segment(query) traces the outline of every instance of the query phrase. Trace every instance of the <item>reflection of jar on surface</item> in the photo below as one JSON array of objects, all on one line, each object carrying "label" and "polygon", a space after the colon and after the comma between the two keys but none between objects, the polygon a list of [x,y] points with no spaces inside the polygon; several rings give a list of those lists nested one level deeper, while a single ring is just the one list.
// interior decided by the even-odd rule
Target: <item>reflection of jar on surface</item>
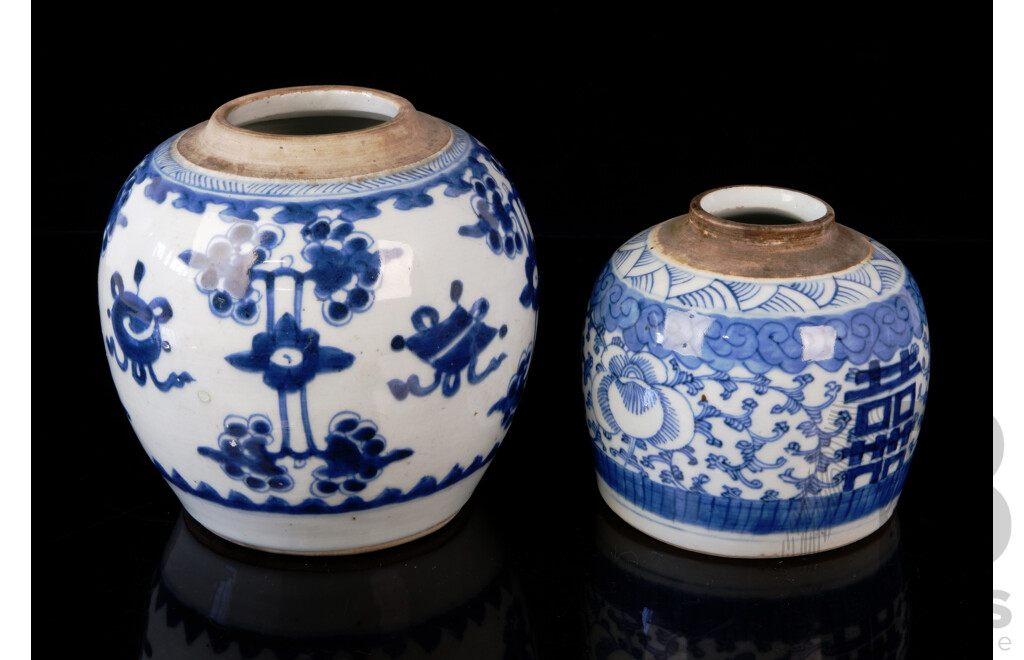
[{"label": "reflection of jar on surface", "polygon": [[699,657],[708,660],[743,657],[809,659],[861,657],[902,658],[907,654],[909,618],[904,563],[898,518],[871,537],[845,548],[818,555],[777,560],[725,560],[674,549],[644,536],[605,509],[597,516],[595,531],[596,552],[586,604],[589,657],[598,660],[637,658],[667,660]]},{"label": "reflection of jar on surface", "polygon": [[147,606],[147,623],[143,641],[144,657],[240,658],[329,657],[388,658],[446,658],[535,657],[522,601],[505,565],[505,551],[476,504],[472,503],[451,524],[434,535],[397,548],[354,557],[297,558],[252,551],[225,542],[182,515],[172,533]]}]

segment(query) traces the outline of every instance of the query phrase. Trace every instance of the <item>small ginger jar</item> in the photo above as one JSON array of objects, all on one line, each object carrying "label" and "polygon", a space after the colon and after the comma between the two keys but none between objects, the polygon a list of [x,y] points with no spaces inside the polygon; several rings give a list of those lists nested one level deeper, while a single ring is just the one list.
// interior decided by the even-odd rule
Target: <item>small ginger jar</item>
[{"label": "small ginger jar", "polygon": [[191,516],[210,531],[239,544],[282,553],[351,553],[394,545],[424,535],[452,518],[470,496],[503,439],[522,394],[536,331],[538,283],[533,235],[519,196],[490,152],[462,129],[417,111],[407,100],[385,92],[357,87],[319,86],[270,90],[235,99],[216,110],[210,120],[172,137],[147,156],[124,183],[104,232],[98,278],[100,318],[113,379],[139,441]]},{"label": "small ginger jar", "polygon": [[611,509],[632,526],[661,541],[694,551],[729,557],[777,557],[808,554],[847,545],[876,531],[893,513],[917,443],[927,395],[930,367],[928,327],[919,287],[899,259],[881,244],[837,223],[831,206],[809,194],[772,186],[732,186],[704,192],[691,201],[689,213],[642,231],[617,250],[599,276],[591,297],[584,330],[582,388],[600,493]]}]

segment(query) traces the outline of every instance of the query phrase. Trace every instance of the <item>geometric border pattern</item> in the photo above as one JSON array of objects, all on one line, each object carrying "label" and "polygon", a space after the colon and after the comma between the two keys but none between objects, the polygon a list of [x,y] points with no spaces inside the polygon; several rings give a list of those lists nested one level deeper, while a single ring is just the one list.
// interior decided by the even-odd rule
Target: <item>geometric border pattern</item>
[{"label": "geometric border pattern", "polygon": [[465,469],[457,464],[439,482],[435,477],[425,476],[406,493],[396,488],[387,488],[369,502],[357,496],[351,496],[338,505],[330,506],[321,500],[310,498],[293,505],[280,498],[272,496],[259,505],[240,492],[231,489],[226,499],[204,481],[194,487],[175,470],[169,474],[159,462],[153,461],[160,474],[170,483],[182,490],[199,498],[229,507],[251,511],[296,514],[331,514],[361,511],[387,505],[410,501],[438,492],[468,477],[488,464],[495,455],[500,443],[496,443],[485,457],[477,456]]},{"label": "geometric border pattern", "polygon": [[642,474],[627,470],[603,451],[595,447],[594,454],[597,473],[610,488],[635,506],[668,521],[696,526],[711,530],[760,535],[765,534],[807,531],[827,528],[856,520],[884,507],[897,498],[903,485],[911,461],[874,484],[847,491],[821,496],[770,500],[766,501],[719,497],[693,491],[686,491],[659,483]]}]

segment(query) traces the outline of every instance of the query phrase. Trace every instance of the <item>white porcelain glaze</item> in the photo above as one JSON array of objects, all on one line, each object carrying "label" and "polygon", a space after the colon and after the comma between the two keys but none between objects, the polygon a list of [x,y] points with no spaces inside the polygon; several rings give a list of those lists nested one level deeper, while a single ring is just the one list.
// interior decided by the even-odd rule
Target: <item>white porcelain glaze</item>
[{"label": "white porcelain glaze", "polygon": [[[831,207],[808,194],[773,187],[739,186],[710,191],[694,199],[690,213],[639,233],[613,255],[594,288],[584,334],[583,390],[601,494],[613,510],[634,527],[667,543],[709,554],[736,557],[773,557],[807,554],[846,545],[873,532],[891,516],[917,444],[931,365],[927,322],[918,287],[901,262],[882,245],[835,223]],[[754,225],[721,219],[713,214],[740,209],[775,209],[796,221],[792,224]]]},{"label": "white porcelain glaze", "polygon": [[[416,538],[450,519],[468,498],[504,436],[524,386],[536,329],[536,266],[533,237],[519,197],[492,154],[465,132],[414,110],[404,98],[361,88],[295,88],[245,97],[222,107],[210,122],[168,139],[144,160],[127,181],[108,220],[99,270],[101,324],[114,380],[140,442],[189,511],[204,526],[228,539],[273,551],[331,553],[359,551]],[[249,122],[301,114],[306,98],[313,116],[334,110],[341,114],[397,109],[390,120],[368,128],[329,135],[270,136],[234,126],[227,118]],[[231,142],[235,160],[218,160],[223,141]],[[271,179],[237,173],[280,167]],[[318,154],[309,168],[298,164],[310,150]],[[397,163],[390,159],[394,140],[401,142]],[[280,143],[281,159],[263,158]],[[339,161],[327,157],[337,146]]]}]

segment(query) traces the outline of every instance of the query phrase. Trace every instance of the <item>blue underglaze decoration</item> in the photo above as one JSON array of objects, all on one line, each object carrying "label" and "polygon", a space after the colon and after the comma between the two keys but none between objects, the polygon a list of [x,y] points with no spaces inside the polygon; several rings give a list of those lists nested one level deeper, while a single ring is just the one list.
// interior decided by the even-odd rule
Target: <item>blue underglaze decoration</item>
[{"label": "blue underglaze decoration", "polygon": [[[212,312],[246,324],[254,323],[260,315],[261,294],[252,284],[260,281],[267,311],[267,329],[252,336],[251,349],[226,356],[227,363],[242,371],[261,374],[264,384],[276,391],[281,443],[272,449],[276,442],[269,415],[257,413],[247,419],[231,414],[216,447],[198,447],[198,453],[220,464],[226,475],[243,482],[250,491],[290,491],[295,482],[284,459],[289,459],[294,470],[301,470],[311,458],[321,463],[313,472],[312,493],[319,497],[359,492],[390,463],[412,454],[406,449],[384,453],[385,440],[376,433],[376,424],[348,410],[335,416],[325,442],[318,444],[311,425],[306,387],[318,374],[342,372],[353,364],[356,356],[339,348],[321,345],[319,331],[302,327],[302,287],[307,280],[314,282],[314,295],[323,301],[323,317],[335,326],[349,322],[354,312],[365,312],[373,304],[372,288],[379,276],[380,256],[370,249],[373,238],[353,230],[352,224],[327,216],[312,216],[300,231],[306,245],[301,255],[312,267],[304,271],[294,268],[290,256],[272,260],[276,267],[267,268],[273,250],[284,241],[284,230],[279,225],[239,220],[232,223],[225,234],[213,237],[205,252],[189,250],[178,255],[182,262],[197,270],[196,286],[210,297]],[[294,294],[291,310],[276,310],[276,281],[292,280],[280,289]],[[299,420],[289,420],[289,398],[298,396]],[[293,432],[302,432],[304,441],[295,442]]]},{"label": "blue underglaze decoration", "polygon": [[345,221],[321,217],[304,226],[301,233],[307,243],[302,252],[302,257],[313,266],[305,272],[305,278],[315,283],[314,295],[323,302],[323,318],[333,325],[343,325],[349,322],[355,313],[363,313],[370,309],[374,301],[374,290],[380,278],[381,259],[378,252],[371,250],[374,241],[368,234],[354,231],[354,225]]},{"label": "blue underglaze decoration", "polygon": [[[755,398],[747,397],[740,401],[740,411],[731,413],[712,405],[702,393],[709,382],[721,387],[720,399],[725,403],[744,383],[757,397],[785,395],[787,403],[773,406],[770,415],[803,414],[820,422],[820,412],[835,400],[834,393],[822,404],[812,406],[804,402],[803,390],[814,378],[808,375],[797,376],[797,387],[789,388],[775,384],[764,376],[740,377],[721,372],[699,375],[686,371],[675,357],[664,361],[649,353],[630,353],[625,350],[621,338],[616,337],[599,352],[600,363],[590,361],[585,381],[593,380],[593,386],[587,388],[586,406],[599,423],[590,428],[596,445],[629,468],[641,473],[658,474],[663,483],[684,490],[702,486],[710,478],[702,473],[693,476],[691,485],[686,485],[683,470],[676,462],[676,452],[684,456],[691,467],[699,465],[695,448],[691,444],[692,438],[703,437],[705,444],[716,448],[724,446],[719,431],[741,436],[731,448],[739,457],[739,463],[725,454],[705,453],[705,469],[725,472],[732,480],[747,488],[760,489],[765,485],[756,475],[765,471],[780,469],[788,461],[780,456],[770,463],[762,460],[757,453],[767,444],[778,442],[791,430],[786,419],[776,419],[769,435],[756,432],[752,418],[760,404]],[[698,398],[696,412],[683,393]],[[620,420],[613,411],[612,396],[621,403],[617,407]],[[637,450],[649,452],[639,459],[633,455]],[[839,390],[834,382],[826,386],[830,392]],[[736,490],[727,490],[727,496],[738,495]],[[651,420],[661,420],[658,425],[650,425]]]},{"label": "blue underglaze decoration", "polygon": [[[474,224],[460,227],[458,233],[463,236],[476,239],[483,239],[493,253],[515,260],[524,251],[528,254],[525,263],[526,284],[522,290],[519,300],[523,306],[537,309],[537,289],[538,283],[535,241],[526,220],[525,210],[518,194],[510,185],[499,185],[493,176],[486,172],[471,181],[474,192],[470,203],[479,220]],[[481,149],[479,154],[505,176],[504,170],[488,151]]]},{"label": "blue underglaze decoration", "polygon": [[479,357],[496,336],[504,337],[508,327],[495,328],[482,322],[490,307],[486,298],[477,299],[468,310],[459,303],[463,289],[462,282],[457,280],[451,283],[450,298],[457,306],[443,322],[437,310],[426,305],[419,308],[412,314],[412,323],[417,333],[408,337],[396,336],[391,341],[392,350],[408,349],[435,369],[433,382],[426,386],[421,385],[418,376],[414,374],[404,381],[398,379],[388,380],[388,386],[396,399],[403,400],[410,394],[421,397],[431,394],[440,383],[445,397],[455,396],[461,386],[461,374],[465,369],[467,381],[472,385],[479,383],[498,367],[507,356],[504,352],[491,360],[481,373],[476,371]]},{"label": "blue underglaze decoration", "polygon": [[[408,189],[409,185],[431,178],[440,173],[451,173],[466,164],[462,162],[484,148],[459,127],[451,126],[452,140],[450,146],[428,161],[418,166],[390,174],[356,180],[319,183],[285,182],[281,183],[268,181],[222,178],[182,166],[172,154],[172,146],[184,132],[174,136],[162,143],[153,153],[151,167],[147,169],[147,177],[151,174],[199,191],[227,194],[221,199],[227,199],[231,196],[257,196],[266,198],[311,197],[358,197],[369,193],[401,188]],[[463,181],[460,185],[466,193],[470,189]],[[298,220],[304,224],[307,220]]]},{"label": "blue underglaze decoration", "polygon": [[527,281],[523,288],[519,299],[521,304],[525,307],[531,307],[535,312],[538,308],[538,296],[539,276],[536,255],[536,250],[535,241],[532,234],[528,230],[526,239],[527,253],[527,257],[524,264],[525,273]]},{"label": "blue underglaze decoration", "polygon": [[748,488],[759,489],[763,487],[762,480],[750,476],[764,471],[779,469],[787,462],[785,458],[780,457],[772,463],[765,462],[756,455],[766,444],[780,440],[790,429],[785,421],[776,422],[771,436],[761,436],[751,430],[751,412],[758,407],[758,402],[748,398],[742,402],[743,415],[725,415],[725,424],[735,430],[741,430],[749,434],[750,440],[739,440],[734,446],[740,452],[741,463],[733,464],[727,456],[710,453],[706,459],[707,468],[711,470],[720,470],[729,475],[734,481],[738,481]]},{"label": "blue underglaze decoration", "polygon": [[328,497],[340,492],[350,494],[361,492],[371,480],[376,479],[388,464],[412,456],[413,450],[404,449],[385,452],[386,441],[378,432],[376,424],[351,411],[345,411],[335,415],[330,422],[325,446],[313,445],[297,452],[283,440],[279,449],[270,449],[275,442],[272,423],[267,415],[255,414],[247,418],[231,414],[224,420],[224,431],[218,440],[218,448],[198,447],[200,454],[217,462],[228,476],[241,481],[252,491],[261,492],[267,491],[284,492],[292,489],[294,481],[282,459],[291,459],[296,468],[305,467],[308,458],[322,464],[311,472],[314,480],[310,487],[312,494],[321,497]]},{"label": "blue underglaze decoration", "polygon": [[496,254],[503,254],[512,260],[525,249],[525,240],[521,221],[518,217],[518,210],[514,204],[519,197],[509,186],[502,189],[493,177],[486,175],[481,179],[473,181],[474,193],[471,203],[478,218],[477,224],[459,227],[458,234],[473,238],[485,238],[487,246]]},{"label": "blue underglaze decoration", "polygon": [[[179,374],[171,372],[165,380],[160,380],[154,370],[153,365],[164,351],[170,351],[170,345],[162,341],[159,326],[169,321],[174,314],[166,298],[159,297],[147,302],[138,295],[140,285],[145,273],[145,266],[138,260],[134,272],[136,294],[126,290],[120,272],[112,274],[110,285],[114,303],[107,313],[111,320],[114,334],[106,339],[108,352],[122,371],[127,371],[130,363],[133,378],[141,386],[147,382],[147,375],[158,389],[165,392],[193,381],[192,377],[186,372]],[[117,355],[117,346],[122,351],[123,359]]]},{"label": "blue underglaze decoration", "polygon": [[328,514],[354,512],[413,500],[430,495],[462,481],[487,465],[496,454],[500,443],[496,443],[485,457],[477,456],[466,468],[457,464],[440,480],[432,476],[423,476],[416,485],[407,491],[395,488],[387,488],[369,501],[354,495],[348,497],[338,505],[330,505],[318,498],[311,497],[297,504],[290,504],[284,499],[272,496],[262,503],[257,503],[245,495],[233,490],[225,498],[203,480],[194,486],[173,469],[170,473],[155,459],[154,465],[167,481],[183,491],[206,500],[229,507],[252,511],[297,514]]},{"label": "blue underglaze decoration", "polygon": [[665,302],[671,307],[722,312],[743,312],[748,315],[773,315],[827,312],[834,312],[886,296],[902,285],[903,269],[895,255],[879,243],[872,241],[873,254],[864,262],[839,273],[795,279],[758,280],[747,278],[734,278],[688,269],[661,258],[652,248],[652,228],[638,234],[617,250],[610,261],[616,275],[628,286],[647,298]]},{"label": "blue underglaze decoration", "polygon": [[[371,234],[353,223],[380,216],[382,206],[407,210],[432,206],[439,195],[454,198],[473,193],[471,203],[482,213],[490,213],[501,235],[500,249],[514,259],[524,252],[527,284],[520,293],[520,304],[536,309],[536,248],[516,193],[497,184],[495,171],[505,173],[485,148],[454,126],[452,145],[429,162],[402,172],[363,180],[320,183],[271,183],[215,177],[180,166],[171,153],[176,136],[162,145],[139,166],[119,198],[118,207],[136,183],[146,199],[197,214],[216,211],[225,223],[225,231],[177,256],[194,274],[197,289],[208,298],[211,314],[248,326],[264,321],[246,351],[242,345],[224,359],[234,368],[259,375],[275,396],[277,412],[257,409],[252,415],[228,415],[215,445],[196,449],[249,491],[271,495],[262,505],[235,491],[223,497],[205,482],[194,488],[175,472],[166,478],[193,494],[236,508],[297,513],[360,510],[430,494],[467,476],[491,459],[478,457],[467,469],[457,465],[440,482],[428,476],[406,494],[389,487],[367,503],[356,497],[393,462],[412,456],[412,449],[385,450],[386,442],[374,422],[349,409],[334,415],[325,436],[315,436],[307,397],[318,376],[346,371],[357,358],[340,347],[321,345],[321,333],[307,325],[310,288],[327,323],[341,327],[372,308],[380,281],[382,258]],[[416,375],[389,382],[390,391],[399,401],[410,393],[424,397],[440,385],[444,396],[455,396],[464,380],[476,385],[501,365],[507,355],[500,353],[480,369],[481,354],[508,330],[484,323],[490,302],[480,297],[468,309],[459,304],[463,285],[457,280],[450,290],[455,308],[444,321],[434,307],[422,306],[412,315],[413,335],[392,340],[394,350],[407,348],[434,369],[434,382],[423,388]],[[529,351],[509,384],[508,394],[492,406],[506,429],[521,395]],[[293,506],[275,494],[292,490],[298,481],[310,484],[312,498]],[[277,253],[296,226],[304,244],[298,257]],[[133,359],[133,374],[142,384],[156,357],[146,354]],[[167,311],[152,326],[170,318],[170,305],[158,298],[150,305]],[[116,209],[107,233],[128,221]],[[175,384],[156,382],[162,390],[192,380],[184,373]],[[349,496],[340,507],[329,507],[324,499]],[[130,356],[117,362],[126,370]]]},{"label": "blue underglaze decoration", "polygon": [[145,170],[150,156],[146,156],[133,170],[120,189],[110,213],[102,236],[101,257],[105,252],[116,227],[126,227],[128,223],[127,218],[121,211],[136,183],[141,181],[139,174]]},{"label": "blue underglaze decoration", "polygon": [[[808,364],[802,358],[801,327],[826,325],[836,329],[835,356],[814,363],[829,371],[837,371],[845,364],[863,365],[872,359],[890,360],[914,338],[923,338],[926,321],[917,286],[908,273],[906,286],[884,300],[841,313],[770,318],[739,318],[721,314],[701,314],[712,321],[704,337],[701,356],[676,354],[681,364],[691,370],[704,364],[726,373],[740,364],[756,375],[777,367],[796,375]],[[594,328],[610,332],[621,330],[626,345],[631,352],[644,350],[664,359],[675,352],[663,345],[662,338],[667,310],[677,310],[674,306],[646,298],[617,280],[609,263],[601,274],[592,294],[589,322]]]},{"label": "blue underglaze decoration", "polygon": [[210,241],[205,251],[187,250],[177,255],[181,261],[198,272],[195,278],[197,289],[208,296],[211,312],[220,317],[233,318],[236,322],[246,325],[254,324],[259,320],[261,294],[252,287],[252,270],[269,259],[273,251],[284,239],[284,232],[280,227],[264,225],[259,226],[249,221],[239,221],[232,224],[225,234],[216,236]]},{"label": "blue underglaze decoration", "polygon": [[199,453],[219,463],[226,474],[243,482],[249,489],[259,492],[270,490],[277,492],[285,492],[292,489],[295,483],[285,467],[277,464],[277,456],[271,454],[267,446],[273,442],[272,432],[273,428],[269,418],[264,415],[254,414],[247,419],[236,415],[227,416],[224,423],[224,430],[218,439],[218,449],[203,447],[198,448]]},{"label": "blue underglaze decoration", "polygon": [[[631,351],[623,335],[607,336],[590,324],[585,333],[584,384],[588,423],[595,448],[626,469],[680,490],[705,493],[714,471],[725,473],[733,483],[716,486],[720,497],[779,499],[779,485],[793,486],[786,498],[807,498],[838,489],[853,490],[878,482],[902,467],[912,454],[918,416],[914,407],[927,396],[919,379],[930,369],[915,342],[900,351],[898,360],[885,364],[874,358],[865,368],[848,366],[845,385],[829,380],[820,387],[809,387],[816,380],[812,373],[795,374],[788,383],[779,375],[749,374],[687,369],[683,355],[675,353],[663,360],[647,350]],[[780,447],[765,461],[759,452],[770,444]],[[719,452],[693,445],[690,438],[699,438]],[[744,393],[738,407],[727,404],[738,391]],[[761,403],[766,397],[772,406],[766,411]]]},{"label": "blue underglaze decoration", "polygon": [[204,213],[208,205],[224,206],[220,211],[221,216],[230,219],[259,220],[256,210],[270,206],[284,207],[272,217],[279,223],[295,223],[306,224],[310,217],[316,217],[321,211],[329,209],[341,209],[341,219],[348,221],[364,220],[380,215],[380,204],[391,201],[398,210],[407,210],[431,206],[434,201],[428,191],[439,186],[444,186],[444,194],[450,198],[469,192],[469,186],[456,174],[443,174],[412,187],[327,203],[323,201],[276,204],[260,198],[233,198],[218,194],[197,191],[154,174],[144,191],[146,196],[159,204],[166,202],[169,195],[176,195],[171,203],[173,207],[199,214]]},{"label": "blue underglaze decoration", "polygon": [[522,354],[516,372],[512,377],[509,383],[507,394],[492,406],[488,411],[488,416],[495,412],[502,412],[501,423],[502,428],[507,430],[510,426],[514,415],[525,389],[528,368],[532,357],[532,343]]},{"label": "blue underglaze decoration", "polygon": [[326,450],[314,454],[326,462],[325,466],[320,467],[312,472],[316,480],[312,487],[314,494],[329,496],[340,490],[346,493],[356,493],[362,491],[368,482],[378,477],[384,467],[393,462],[414,454],[411,449],[402,449],[384,453],[386,440],[378,434],[377,426],[373,422],[361,419],[358,414],[347,411],[336,414],[330,423]]},{"label": "blue underglaze decoration", "polygon": [[809,405],[804,399],[803,388],[814,380],[810,374],[801,374],[794,379],[799,386],[784,391],[787,395],[786,403],[774,406],[772,410],[773,414],[785,412],[802,413],[808,418],[796,427],[804,437],[812,441],[812,448],[804,450],[796,440],[784,447],[787,454],[797,457],[814,466],[814,470],[806,476],[794,477],[794,467],[789,467],[778,476],[780,480],[797,486],[797,497],[817,496],[822,490],[833,488],[839,483],[842,474],[835,474],[834,465],[843,459],[842,449],[829,451],[833,443],[846,429],[851,417],[845,409],[835,414],[829,426],[824,425],[823,413],[829,409],[838,396],[841,386],[834,382],[827,382],[825,388],[826,400],[818,405]]},{"label": "blue underglaze decoration", "polygon": [[916,409],[916,402],[926,400],[928,393],[917,390],[925,385],[919,381],[920,374],[927,372],[928,367],[922,365],[916,345],[902,352],[899,362],[883,366],[877,361],[872,361],[866,369],[851,369],[846,378],[853,386],[844,393],[844,405],[856,404],[855,413],[847,415],[847,423],[853,418],[853,428],[847,439],[849,444],[836,452],[837,459],[848,459],[846,469],[841,474],[844,492],[862,487],[864,482],[872,484],[886,478],[891,471],[902,467],[913,453],[920,416]]},{"label": "blue underglaze decoration", "polygon": [[778,499],[743,499],[675,488],[650,479],[644,474],[629,470],[595,447],[594,455],[598,474],[609,487],[631,504],[657,517],[671,522],[697,526],[711,530],[753,534],[764,534],[825,529],[862,518],[889,504],[898,496],[909,467],[909,461],[876,482],[856,489],[817,497]]},{"label": "blue underglaze decoration", "polygon": [[[630,354],[624,351],[617,337],[603,352],[595,376],[595,387],[590,403],[607,439],[620,435],[628,447],[624,450],[613,449],[612,453],[620,457],[628,464],[637,465],[633,454],[636,449],[646,450],[649,445],[671,452],[680,451],[693,456],[688,446],[697,431],[696,418],[688,401],[673,389],[675,377],[670,365],[649,354]],[[623,403],[618,419],[612,412],[612,398]],[[647,423],[644,418],[659,421],[655,424]]]},{"label": "blue underglaze decoration", "polygon": [[354,356],[340,349],[319,345],[319,333],[312,329],[300,329],[296,320],[290,313],[284,313],[271,331],[256,334],[253,338],[250,351],[230,355],[225,358],[231,365],[244,371],[262,372],[264,383],[280,392],[295,392],[302,388],[319,373],[346,370],[354,361]]},{"label": "blue underglaze decoration", "polygon": [[[453,127],[454,146],[423,166],[390,175],[366,179],[362,181],[319,184],[273,184],[227,180],[198,174],[182,168],[170,154],[170,147],[179,136],[175,136],[161,145],[140,171],[139,181],[148,180],[143,193],[159,205],[171,199],[172,207],[202,214],[210,204],[219,207],[221,216],[227,219],[259,220],[257,209],[278,208],[272,217],[279,223],[308,224],[327,210],[340,210],[339,219],[351,222],[380,216],[380,205],[389,201],[397,210],[409,210],[433,205],[432,190],[442,186],[445,197],[458,197],[473,190],[473,186],[464,179],[467,172],[473,177],[481,177],[487,169],[478,159],[494,160],[485,148],[458,128]],[[298,196],[320,197],[307,202],[279,201],[273,199]],[[337,199],[323,200],[324,196],[336,195]]]}]

